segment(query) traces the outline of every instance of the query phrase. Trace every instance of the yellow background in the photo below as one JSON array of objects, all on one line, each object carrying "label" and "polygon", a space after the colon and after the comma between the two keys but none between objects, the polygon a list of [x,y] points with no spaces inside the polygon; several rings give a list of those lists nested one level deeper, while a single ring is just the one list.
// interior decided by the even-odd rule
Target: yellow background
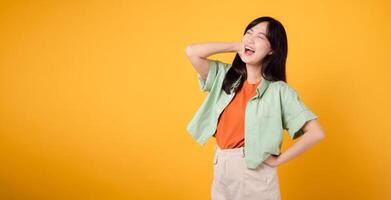
[{"label": "yellow background", "polygon": [[[129,1],[1,1],[0,9],[0,199],[184,199],[189,200],[209,199],[212,176],[212,159],[215,141],[211,139],[205,146],[198,145],[187,132],[185,127],[208,93],[200,92],[195,71],[185,55],[185,46],[191,43],[216,41],[233,42],[240,41],[245,27],[251,20],[261,16],[271,16],[281,21],[286,28],[289,45],[287,65],[288,83],[298,90],[302,99],[318,116],[326,135],[326,139],[297,158],[278,167],[283,200],[316,199],[391,199],[391,172],[390,91],[391,3],[385,0],[347,1],[147,1]],[[233,52],[211,56],[232,63]],[[293,144],[285,131],[283,151]]]}]

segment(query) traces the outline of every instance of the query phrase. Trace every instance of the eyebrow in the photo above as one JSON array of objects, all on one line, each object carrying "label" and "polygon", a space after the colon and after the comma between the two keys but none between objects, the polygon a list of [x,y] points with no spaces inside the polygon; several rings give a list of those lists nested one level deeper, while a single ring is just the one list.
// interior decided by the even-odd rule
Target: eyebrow
[{"label": "eyebrow", "polygon": [[[262,35],[266,36],[266,34],[262,32],[260,32],[256,34],[264,34]],[[253,31],[253,29],[251,27],[249,30]]]}]

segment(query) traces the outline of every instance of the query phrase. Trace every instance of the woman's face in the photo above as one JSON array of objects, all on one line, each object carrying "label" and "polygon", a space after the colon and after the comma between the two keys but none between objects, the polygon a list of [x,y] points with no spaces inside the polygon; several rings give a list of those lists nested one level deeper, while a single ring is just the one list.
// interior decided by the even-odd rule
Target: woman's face
[{"label": "woman's face", "polygon": [[[241,54],[239,54],[241,57],[242,61],[248,64],[255,65],[259,65],[261,64],[263,59],[266,55],[271,54],[271,50],[269,41],[266,37],[266,33],[267,23],[269,22],[261,22],[247,31],[243,36],[242,39],[243,46]],[[247,50],[248,48],[252,50],[254,51],[249,51]]]}]

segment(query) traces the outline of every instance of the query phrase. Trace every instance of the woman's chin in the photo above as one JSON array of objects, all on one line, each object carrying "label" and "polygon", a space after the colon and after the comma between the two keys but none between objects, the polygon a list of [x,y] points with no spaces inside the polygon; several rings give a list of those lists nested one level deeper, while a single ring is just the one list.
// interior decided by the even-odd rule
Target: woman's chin
[{"label": "woman's chin", "polygon": [[242,58],[242,61],[247,64],[253,65],[257,65],[255,64],[259,63],[259,61],[254,59],[244,58]]}]

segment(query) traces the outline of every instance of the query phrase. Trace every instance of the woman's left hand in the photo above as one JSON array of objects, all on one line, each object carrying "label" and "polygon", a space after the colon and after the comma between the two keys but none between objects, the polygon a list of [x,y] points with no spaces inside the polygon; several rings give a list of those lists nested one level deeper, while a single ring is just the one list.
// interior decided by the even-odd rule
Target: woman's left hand
[{"label": "woman's left hand", "polygon": [[273,155],[269,156],[264,162],[266,162],[264,163],[272,167],[276,167],[280,165],[280,164],[277,159],[279,157]]}]

